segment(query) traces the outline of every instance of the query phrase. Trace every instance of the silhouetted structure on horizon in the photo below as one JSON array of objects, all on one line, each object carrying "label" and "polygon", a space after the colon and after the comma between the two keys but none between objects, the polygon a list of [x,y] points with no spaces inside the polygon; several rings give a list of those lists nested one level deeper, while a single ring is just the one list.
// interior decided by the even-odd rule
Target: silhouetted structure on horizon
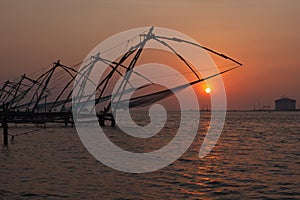
[{"label": "silhouetted structure on horizon", "polygon": [[282,97],[282,98],[275,100],[275,110],[296,110],[296,100],[285,97]]}]

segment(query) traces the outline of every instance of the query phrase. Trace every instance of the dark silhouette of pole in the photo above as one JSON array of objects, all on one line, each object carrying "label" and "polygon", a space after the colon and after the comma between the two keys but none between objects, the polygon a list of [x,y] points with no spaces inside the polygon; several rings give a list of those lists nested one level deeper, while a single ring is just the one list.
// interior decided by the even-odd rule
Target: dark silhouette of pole
[{"label": "dark silhouette of pole", "polygon": [[4,138],[3,142],[4,146],[8,146],[8,132],[7,117],[7,112],[8,104],[3,104],[3,119],[2,123],[3,131],[3,140]]}]

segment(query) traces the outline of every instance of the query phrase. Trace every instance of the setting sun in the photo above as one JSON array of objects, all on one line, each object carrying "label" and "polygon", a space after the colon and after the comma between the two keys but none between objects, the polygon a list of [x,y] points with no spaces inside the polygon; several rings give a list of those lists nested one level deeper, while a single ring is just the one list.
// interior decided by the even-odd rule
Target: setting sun
[{"label": "setting sun", "polygon": [[211,90],[208,86],[205,90],[205,91],[207,94],[211,93]]}]

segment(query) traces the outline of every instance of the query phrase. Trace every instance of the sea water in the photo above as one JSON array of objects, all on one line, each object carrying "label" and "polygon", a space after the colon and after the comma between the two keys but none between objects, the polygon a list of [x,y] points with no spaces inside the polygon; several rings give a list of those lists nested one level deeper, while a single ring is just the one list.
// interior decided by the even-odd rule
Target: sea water
[{"label": "sea water", "polygon": [[[228,112],[222,134],[213,150],[204,158],[200,159],[198,156],[200,147],[209,125],[210,112],[201,112],[201,121],[196,138],[188,150],[174,163],[160,170],[147,173],[136,174],[121,172],[110,168],[95,159],[86,149],[81,142],[74,127],[65,127],[59,124],[47,124],[46,128],[29,125],[19,125],[9,124],[9,134],[21,134],[9,142],[9,146],[1,148],[0,155],[0,199],[156,199],[300,199],[300,112]],[[111,141],[127,151],[148,152],[160,148],[172,140],[178,128],[179,113],[174,112],[169,115],[166,127],[156,136],[147,140],[129,138],[124,134],[118,135],[118,128],[105,127],[106,132]],[[138,124],[149,124],[149,118],[135,117]],[[190,111],[191,116],[196,111]],[[0,142],[3,143],[2,136]]]}]

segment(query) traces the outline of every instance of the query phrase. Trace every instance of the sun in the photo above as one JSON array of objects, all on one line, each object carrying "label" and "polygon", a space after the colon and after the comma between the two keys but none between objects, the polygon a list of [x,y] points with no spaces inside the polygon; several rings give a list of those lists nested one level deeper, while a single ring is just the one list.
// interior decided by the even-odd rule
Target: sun
[{"label": "sun", "polygon": [[205,91],[207,94],[211,93],[211,90],[208,86],[205,90]]}]

